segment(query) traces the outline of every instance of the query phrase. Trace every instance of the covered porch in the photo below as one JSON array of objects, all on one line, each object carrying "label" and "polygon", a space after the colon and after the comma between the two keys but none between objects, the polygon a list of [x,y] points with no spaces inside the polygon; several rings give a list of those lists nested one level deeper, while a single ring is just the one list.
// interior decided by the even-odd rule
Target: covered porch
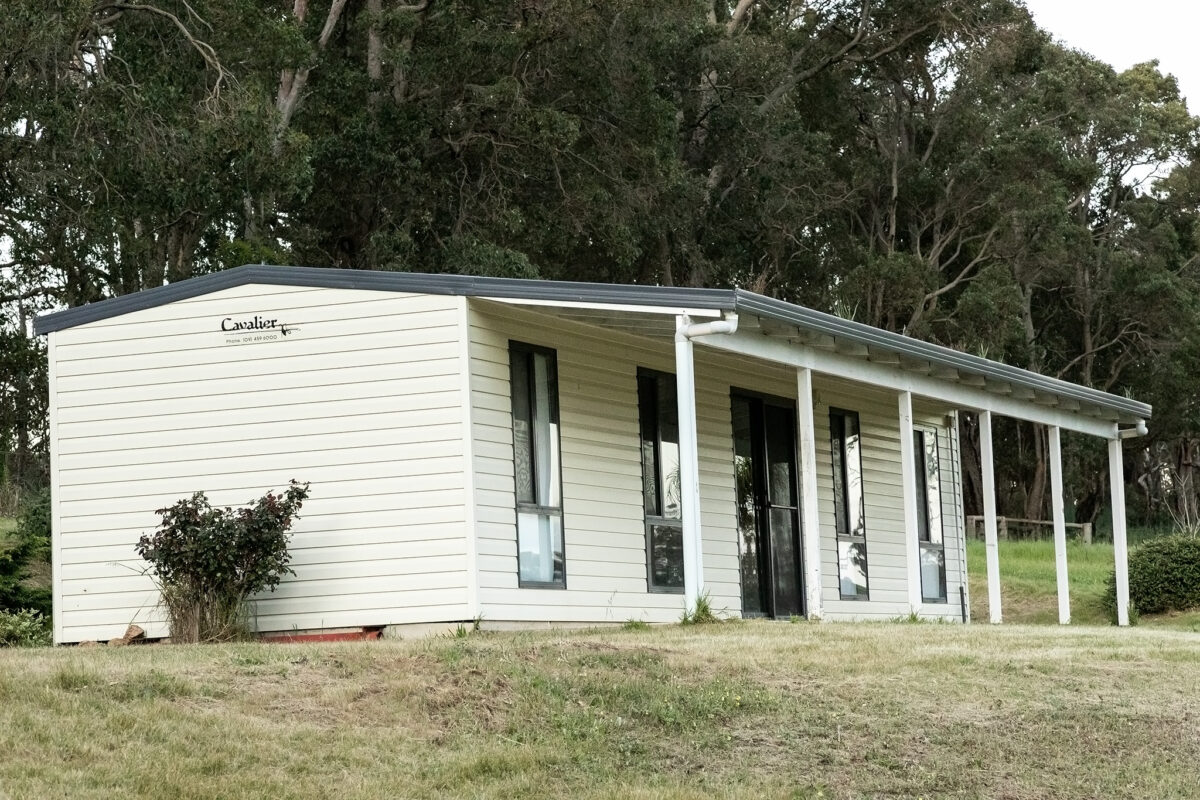
[{"label": "covered porch", "polygon": [[[1119,625],[1129,624],[1127,558],[1121,440],[1144,432],[1151,408],[1140,403],[739,290],[725,295],[734,302],[703,302],[685,306],[551,300],[491,298],[507,304],[539,306],[538,312],[672,345],[676,378],[685,606],[692,611],[705,592],[701,440],[697,425],[697,362],[706,352],[735,358],[745,364],[761,363],[791,376],[796,459],[797,513],[803,613],[811,619],[843,615],[845,593],[835,588],[844,576],[822,575],[822,570],[841,569],[853,547],[853,535],[841,535],[846,510],[837,506],[828,487],[819,485],[831,470],[829,431],[816,409],[832,407],[818,402],[819,387],[831,381],[885,401],[889,436],[895,434],[899,454],[891,466],[900,483],[897,512],[901,521],[904,614],[933,611],[923,587],[923,555],[927,549],[928,514],[921,500],[928,488],[922,470],[920,409],[945,412],[945,430],[956,438],[959,411],[978,413],[979,421],[990,622],[1002,622],[992,430],[992,416],[1003,416],[1048,426],[1050,447],[1050,472],[1060,624],[1070,622],[1061,439],[1064,430],[1102,438],[1108,443]],[[822,547],[837,547],[839,560],[832,563]]]}]

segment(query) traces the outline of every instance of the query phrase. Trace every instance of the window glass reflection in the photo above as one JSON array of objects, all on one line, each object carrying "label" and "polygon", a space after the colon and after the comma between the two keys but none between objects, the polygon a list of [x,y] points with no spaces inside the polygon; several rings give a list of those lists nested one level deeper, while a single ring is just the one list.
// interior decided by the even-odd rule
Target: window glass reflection
[{"label": "window glass reflection", "polygon": [[562,527],[562,504],[556,359],[555,352],[515,342],[510,342],[510,376],[514,465],[514,486],[517,511],[518,574],[521,582],[564,585],[565,581]]},{"label": "window glass reflection", "polygon": [[864,490],[862,464],[862,442],[859,417],[856,412],[830,409],[831,448],[835,517],[839,554],[840,592],[842,599],[867,599],[867,557]]},{"label": "window glass reflection", "polygon": [[844,535],[848,533],[847,510],[847,499],[845,485],[845,417],[841,414],[830,414],[832,472],[836,531],[838,535]]},{"label": "window glass reflection", "polygon": [[661,516],[673,519],[681,519],[681,495],[678,411],[675,382],[673,376],[661,376],[658,381],[658,400],[660,451],[658,481],[661,488]]},{"label": "window glass reflection", "polygon": [[655,587],[664,588],[682,588],[684,584],[682,533],[680,526],[668,525],[652,525],[650,527],[650,555],[652,582]]},{"label": "window glass reflection", "polygon": [[737,507],[737,521],[743,608],[743,614],[747,616],[758,616],[766,613],[762,597],[760,554],[758,544],[753,451],[753,437],[750,405],[743,397],[733,397],[731,411],[733,431],[734,461]]},{"label": "window glass reflection", "polygon": [[561,583],[564,578],[564,566],[561,517],[547,514],[518,511],[518,522],[519,575],[522,581],[540,583]]},{"label": "window glass reflection", "polygon": [[946,600],[946,576],[944,548],[937,547],[921,546],[921,571],[922,595],[924,600],[930,602],[941,602]]},{"label": "window glass reflection", "polygon": [[840,591],[843,599],[865,599],[867,595],[867,566],[866,549],[864,543],[843,540],[838,542],[840,585]]},{"label": "window glass reflection", "polygon": [[847,414],[845,418],[845,483],[848,529],[849,535],[862,536],[865,532],[864,505],[861,458],[861,441],[859,431],[858,416]]},{"label": "window glass reflection", "polygon": [[942,523],[942,501],[940,489],[940,468],[937,431],[932,429],[915,429],[914,433],[914,470],[918,528],[917,535],[920,551],[920,576],[923,601],[928,602],[945,602],[947,596]]},{"label": "window glass reflection", "polygon": [[643,486],[646,532],[647,576],[650,590],[676,591],[683,587],[683,565],[681,519],[682,515],[677,397],[674,376],[639,369],[638,384]]},{"label": "window glass reflection", "polygon": [[924,463],[925,469],[923,473],[925,492],[925,505],[927,509],[927,535],[924,540],[941,545],[943,541],[942,512],[942,503],[940,485],[940,468],[937,433],[930,430],[924,437]]}]

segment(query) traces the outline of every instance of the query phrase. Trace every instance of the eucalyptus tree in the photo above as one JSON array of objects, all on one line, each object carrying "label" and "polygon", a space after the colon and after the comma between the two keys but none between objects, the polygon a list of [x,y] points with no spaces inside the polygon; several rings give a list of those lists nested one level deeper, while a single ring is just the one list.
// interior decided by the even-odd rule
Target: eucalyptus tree
[{"label": "eucalyptus tree", "polygon": [[0,148],[6,158],[0,232],[7,245],[9,266],[54,302],[71,305],[162,284],[217,265],[232,214],[240,211],[245,193],[295,185],[304,172],[271,153],[272,114],[262,84],[262,73],[277,74],[287,31],[267,6],[247,0],[210,0],[137,3],[114,0],[62,0],[50,6],[34,0],[12,0],[0,20]]}]

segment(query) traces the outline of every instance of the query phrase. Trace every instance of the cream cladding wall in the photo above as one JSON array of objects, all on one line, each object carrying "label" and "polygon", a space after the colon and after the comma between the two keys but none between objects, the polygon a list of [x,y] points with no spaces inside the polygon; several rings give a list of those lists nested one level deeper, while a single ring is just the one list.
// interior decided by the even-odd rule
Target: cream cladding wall
[{"label": "cream cladding wall", "polygon": [[[823,376],[814,380],[819,502],[821,524],[822,590],[826,615],[834,619],[892,619],[910,614],[907,590],[907,558],[900,465],[898,396],[892,393]],[[858,412],[861,429],[869,601],[841,600],[839,590],[829,415],[831,407]],[[961,613],[958,589],[963,580],[961,486],[957,476],[957,435],[948,421],[946,409],[914,399],[914,425],[936,431],[938,440],[941,499],[947,573],[947,603],[922,603],[922,617],[958,619]]]},{"label": "cream cladding wall", "polygon": [[[470,619],[464,433],[465,299],[351,290],[248,285],[51,333],[52,476],[54,499],[55,640],[107,639],[136,621],[153,636],[166,634],[153,585],[133,549],[137,539],[157,526],[156,510],[200,489],[217,505],[241,505],[294,479],[313,484],[292,539],[294,576],[256,603],[259,630],[287,630]],[[252,341],[261,332],[227,333],[220,328],[257,317],[277,320],[292,331],[271,341]]]},{"label": "cream cladding wall", "polygon": [[[674,622],[682,612],[682,595],[647,592],[636,381],[638,366],[674,373],[672,344],[558,320],[533,311],[493,303],[471,303],[471,385],[480,609],[486,621],[620,622],[631,618]],[[828,618],[891,618],[907,614],[906,555],[900,483],[898,410],[895,396],[819,375],[815,382],[824,603]],[[566,589],[518,588],[508,353],[509,340],[553,348],[558,353]],[[742,610],[736,528],[730,399],[732,387],[796,399],[795,371],[774,364],[733,357],[699,345],[695,349],[705,586],[715,608],[736,616]],[[870,603],[838,600],[828,417],[830,405],[860,412],[863,428]],[[917,401],[914,421],[938,430],[949,603],[924,605],[924,616],[958,617],[957,588],[961,578],[961,521],[954,440],[943,409]]]}]

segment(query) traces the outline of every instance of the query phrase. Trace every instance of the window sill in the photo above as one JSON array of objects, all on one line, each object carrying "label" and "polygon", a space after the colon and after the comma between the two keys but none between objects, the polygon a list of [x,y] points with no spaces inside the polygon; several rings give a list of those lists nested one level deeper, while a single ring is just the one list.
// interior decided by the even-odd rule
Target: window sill
[{"label": "window sill", "polygon": [[565,581],[555,582],[543,582],[523,581],[519,579],[518,584],[518,588],[525,589],[541,589],[562,590],[566,589]]}]

